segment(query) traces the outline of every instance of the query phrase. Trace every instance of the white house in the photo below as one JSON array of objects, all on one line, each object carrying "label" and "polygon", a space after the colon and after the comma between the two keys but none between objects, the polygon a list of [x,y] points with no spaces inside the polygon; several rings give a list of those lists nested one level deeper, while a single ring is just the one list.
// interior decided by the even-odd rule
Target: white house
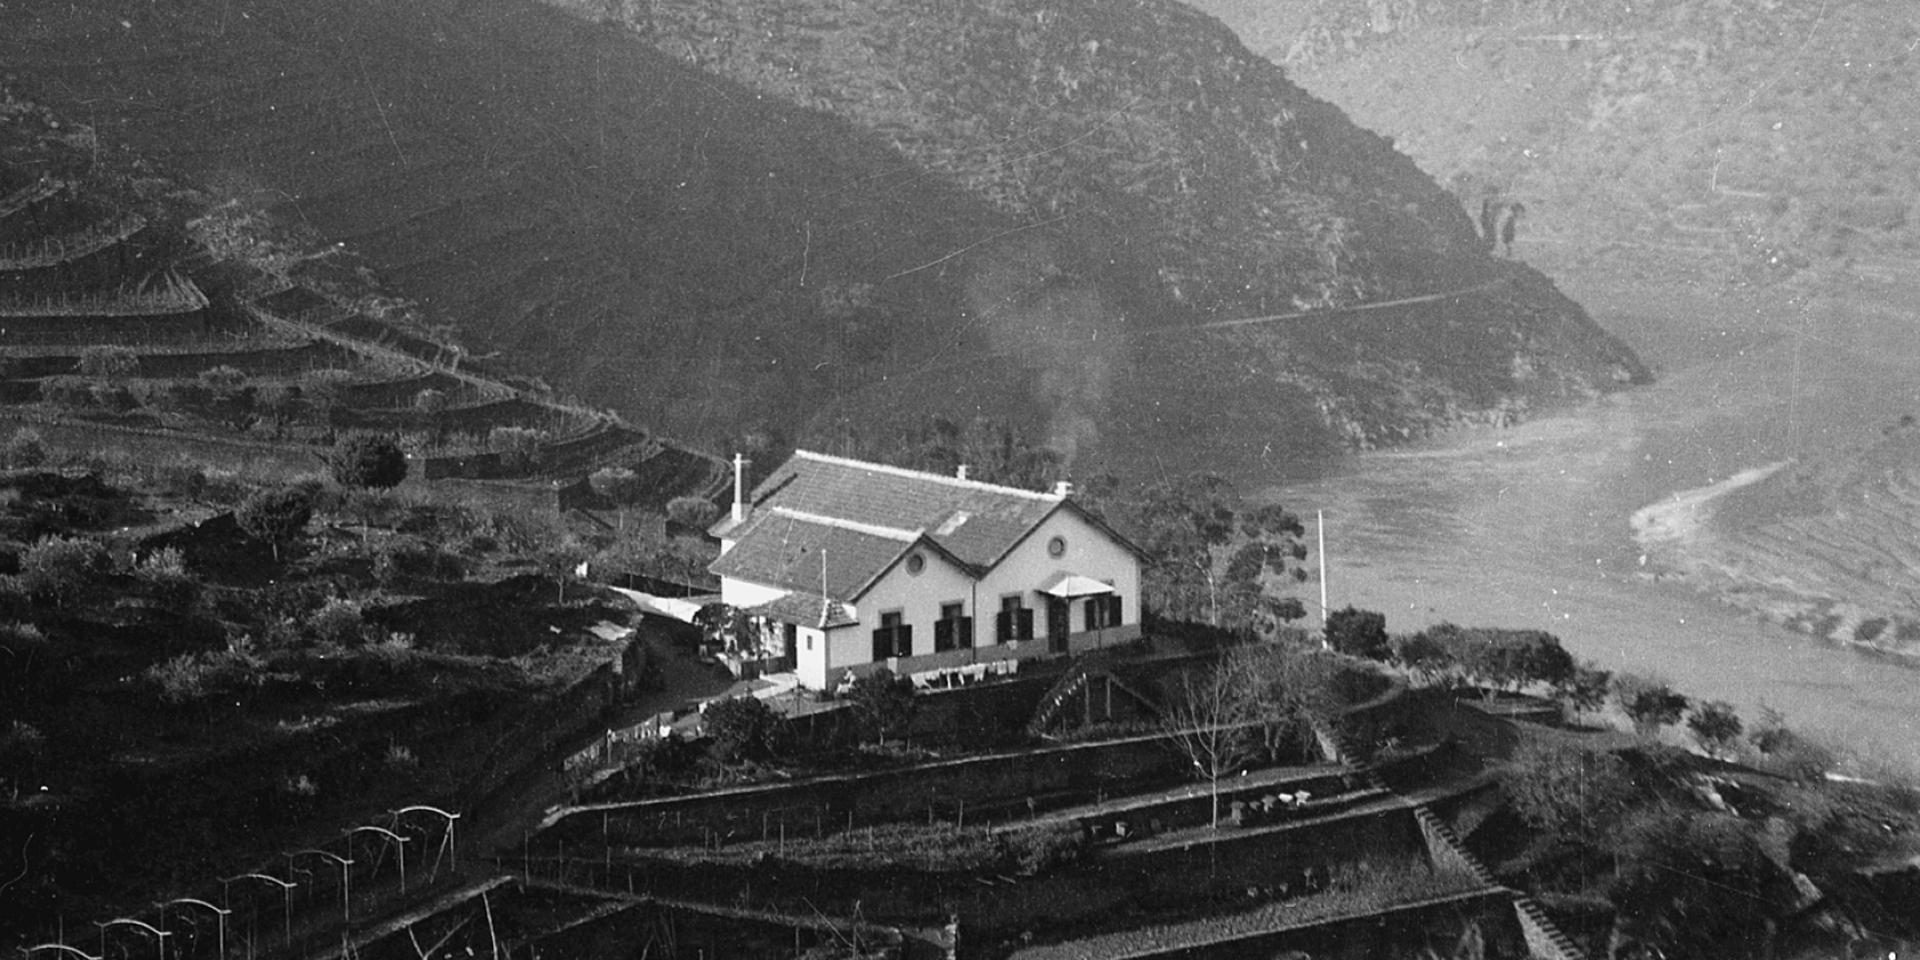
[{"label": "white house", "polygon": [[747,496],[737,466],[733,514],[711,528],[723,551],[709,569],[722,579],[722,601],[743,609],[763,623],[777,656],[790,662],[801,686],[820,691],[883,665],[900,674],[922,677],[1015,669],[1017,660],[1082,652],[1138,637],[1141,553],[1135,545],[1075,504],[1065,482],[1050,493],[1031,492],[948,476],[799,451]]}]

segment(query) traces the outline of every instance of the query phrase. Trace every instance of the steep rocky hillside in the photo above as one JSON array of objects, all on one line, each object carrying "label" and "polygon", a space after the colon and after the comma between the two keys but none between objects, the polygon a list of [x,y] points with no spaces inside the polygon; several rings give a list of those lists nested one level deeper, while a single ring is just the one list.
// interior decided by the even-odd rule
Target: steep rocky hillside
[{"label": "steep rocky hillside", "polygon": [[1909,4],[1883,0],[1837,3],[1784,3],[1777,0],[1655,0],[1628,4],[1522,0],[1191,0],[1195,6],[1225,20],[1257,52],[1281,64],[1306,88],[1337,103],[1361,124],[1396,138],[1397,145],[1476,208],[1484,191],[1497,190],[1528,205],[1531,234],[1592,251],[1619,242],[1692,257],[1749,279],[1764,279],[1814,265],[1848,266],[1866,276],[1907,272],[1920,252],[1920,152],[1915,152],[1915,90],[1920,88],[1920,27]]},{"label": "steep rocky hillside", "polygon": [[[1385,142],[1299,90],[1215,22],[1173,3],[993,2],[615,4],[565,12],[507,0],[204,2],[13,3],[0,10],[7,65],[33,96],[245,203],[306,224],[363,257],[404,293],[567,390],[675,432],[714,440],[761,423],[828,442],[930,414],[1002,416],[1046,430],[1053,442],[1118,456],[1166,446],[1230,456],[1380,442],[1466,421],[1511,419],[1539,403],[1582,397],[1643,375],[1639,363],[1537,274],[1487,258],[1458,203]],[[1356,314],[1339,307],[1471,288],[1475,294]],[[1217,332],[1191,329],[1207,321],[1300,312],[1302,319]]]}]

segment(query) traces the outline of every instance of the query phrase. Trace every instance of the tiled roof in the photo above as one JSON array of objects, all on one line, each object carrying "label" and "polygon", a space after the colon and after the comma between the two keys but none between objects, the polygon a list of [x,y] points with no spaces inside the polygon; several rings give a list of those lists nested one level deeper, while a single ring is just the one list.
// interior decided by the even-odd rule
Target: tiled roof
[{"label": "tiled roof", "polygon": [[802,592],[785,594],[774,600],[746,609],[747,613],[779,621],[826,629],[854,624],[858,621],[850,616],[848,608],[841,602]]},{"label": "tiled roof", "polygon": [[[807,452],[799,451],[755,489],[749,501],[756,517],[773,507],[899,530],[925,531],[928,538],[962,562],[983,569],[992,565],[1064,501],[1057,496]],[[743,539],[755,523],[751,516],[745,528],[727,532],[727,537]]]},{"label": "tiled roof", "polygon": [[738,541],[709,568],[716,575],[819,596],[823,592],[834,600],[851,601],[919,539],[919,532],[868,525],[841,523],[795,511],[760,509],[743,526],[729,535]]}]

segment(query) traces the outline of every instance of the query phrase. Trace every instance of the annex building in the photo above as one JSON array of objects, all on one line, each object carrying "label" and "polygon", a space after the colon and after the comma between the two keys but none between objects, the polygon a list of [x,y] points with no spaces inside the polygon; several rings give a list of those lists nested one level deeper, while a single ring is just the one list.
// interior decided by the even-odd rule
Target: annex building
[{"label": "annex building", "polygon": [[801,687],[826,691],[881,665],[924,684],[1017,669],[1019,660],[1083,652],[1139,637],[1140,549],[1075,503],[1066,482],[1045,494],[965,478],[921,472],[800,450],[749,494],[743,488],[737,459],[733,512],[709,530],[721,541],[721,555],[709,569],[721,579],[721,601],[745,611],[757,625],[772,657],[790,665]]}]

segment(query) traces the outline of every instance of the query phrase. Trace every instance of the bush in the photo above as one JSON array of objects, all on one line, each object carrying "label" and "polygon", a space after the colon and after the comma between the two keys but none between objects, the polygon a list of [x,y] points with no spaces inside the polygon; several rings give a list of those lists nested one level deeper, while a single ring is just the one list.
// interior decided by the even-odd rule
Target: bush
[{"label": "bush", "polygon": [[312,517],[313,505],[311,492],[298,486],[289,486],[258,491],[246,499],[235,512],[235,520],[244,532],[271,545],[275,559],[279,559],[281,548],[302,532]]},{"label": "bush", "polygon": [[356,489],[368,488],[388,489],[398,485],[406,478],[408,467],[405,454],[392,437],[370,434],[354,434],[340,440],[329,454],[328,463],[332,476],[341,486]]},{"label": "bush", "polygon": [[1384,614],[1378,612],[1361,610],[1350,607],[1329,614],[1325,629],[1328,642],[1336,651],[1368,659],[1385,660],[1390,656],[1391,650]]},{"label": "bush", "polygon": [[174,547],[163,547],[142,559],[134,568],[134,576],[147,586],[152,596],[166,608],[182,613],[191,608],[199,597],[200,583],[187,568],[183,552]]},{"label": "bush", "polygon": [[44,401],[59,406],[78,409],[90,406],[93,401],[92,383],[84,378],[73,376],[55,376],[42,381],[41,397]]},{"label": "bush", "polygon": [[737,758],[758,759],[771,755],[776,751],[780,720],[763,700],[748,696],[731,698],[710,704],[703,713],[703,728],[713,741],[711,754],[716,760],[727,762]]},{"label": "bush", "polygon": [[860,723],[863,738],[870,737],[883,745],[890,736],[898,736],[906,732],[918,707],[915,689],[910,681],[883,667],[856,679],[848,694]]},{"label": "bush", "polygon": [[99,380],[116,380],[133,375],[139,368],[139,357],[132,348],[122,345],[91,345],[82,350],[79,360],[79,370],[83,376]]},{"label": "bush", "polygon": [[1637,792],[1629,766],[1612,752],[1558,743],[1527,741],[1507,764],[1502,779],[1503,789],[1515,813],[1541,834],[1590,841],[1597,840],[1631,805]]},{"label": "bush", "polygon": [[361,605],[356,602],[337,598],[326,601],[310,618],[308,625],[317,642],[339,646],[359,646],[365,641],[367,625],[364,620]]},{"label": "bush", "polygon": [[1696,741],[1711,756],[1722,756],[1740,737],[1743,727],[1733,705],[1722,701],[1711,701],[1695,705],[1687,720],[1687,725]]},{"label": "bush", "polygon": [[107,550],[100,543],[84,538],[46,537],[21,555],[19,581],[23,592],[32,599],[52,602],[60,606],[80,595],[107,571],[109,562]]},{"label": "bush", "polygon": [[1612,690],[1615,698],[1640,734],[1649,736],[1656,735],[1660,728],[1678,722],[1689,705],[1688,699],[1675,691],[1664,679],[1646,675],[1624,673],[1615,676],[1612,681]]},{"label": "bush", "polygon": [[1081,859],[1088,847],[1088,838],[1076,823],[1054,823],[1033,825],[1000,833],[999,839],[1010,867],[1021,876],[1033,876],[1055,868],[1070,865]]},{"label": "bush", "polygon": [[373,574],[380,583],[388,585],[407,580],[456,580],[465,576],[468,566],[464,558],[422,538],[408,535],[390,538],[376,548],[373,561]]},{"label": "bush", "polygon": [[219,651],[206,651],[178,656],[148,668],[144,676],[158,687],[161,698],[170,704],[180,704],[198,700],[242,686],[257,685],[261,678],[262,661],[244,650],[230,649]]},{"label": "bush", "polygon": [[17,430],[7,445],[4,453],[7,466],[14,469],[40,467],[47,463],[50,456],[49,449],[38,432],[30,428],[23,427]]},{"label": "bush", "polygon": [[691,496],[674,497],[667,505],[667,515],[672,521],[683,526],[703,529],[709,526],[720,517],[720,509],[712,502],[704,498]]}]

